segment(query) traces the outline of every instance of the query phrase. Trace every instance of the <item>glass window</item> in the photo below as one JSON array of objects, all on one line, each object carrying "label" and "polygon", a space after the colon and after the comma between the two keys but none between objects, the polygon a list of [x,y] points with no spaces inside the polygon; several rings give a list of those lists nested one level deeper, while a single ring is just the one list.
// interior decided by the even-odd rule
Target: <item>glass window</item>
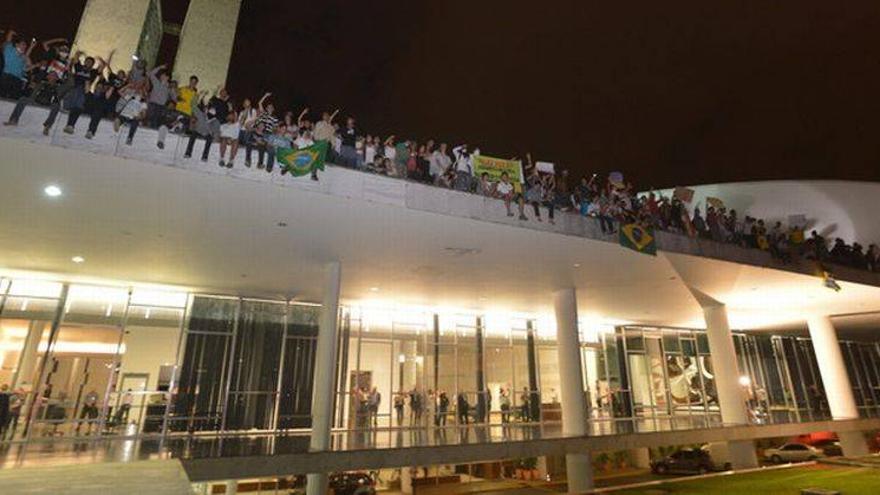
[{"label": "glass window", "polygon": [[282,303],[243,301],[236,331],[229,388],[230,394],[226,423],[226,429],[270,429],[274,427],[274,413],[284,336],[284,324],[286,305]]},{"label": "glass window", "polygon": [[710,350],[707,336],[704,332],[696,333],[697,343],[697,349],[700,354],[709,354]]},{"label": "glass window", "polygon": [[177,352],[185,310],[167,307],[129,306],[127,321],[124,331],[118,385],[109,400],[112,409],[119,411],[127,404],[130,419],[143,433],[157,433],[161,431],[170,394],[170,387],[173,373],[176,368]]},{"label": "glass window", "polygon": [[184,350],[182,356],[176,393],[173,398],[172,412],[169,418],[169,427],[174,431],[188,430],[192,431],[220,429],[226,396],[227,370],[231,350],[232,338],[236,323],[239,304],[238,299],[215,298],[198,296],[193,298],[190,317],[184,340]]},{"label": "glass window", "polygon": [[680,350],[679,339],[677,334],[673,334],[666,332],[663,337],[663,344],[665,352],[679,352]]}]

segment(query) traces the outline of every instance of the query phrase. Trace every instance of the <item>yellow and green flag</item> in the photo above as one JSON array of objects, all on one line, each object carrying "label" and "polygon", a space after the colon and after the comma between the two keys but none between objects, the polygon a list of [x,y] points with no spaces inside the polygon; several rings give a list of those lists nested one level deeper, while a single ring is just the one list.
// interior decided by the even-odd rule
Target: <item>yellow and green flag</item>
[{"label": "yellow and green flag", "polygon": [[619,230],[619,239],[620,245],[638,252],[651,255],[656,255],[656,244],[653,229],[649,227],[645,227],[636,223],[632,223],[621,226]]},{"label": "yellow and green flag", "polygon": [[313,145],[299,150],[288,148],[280,148],[276,150],[276,156],[282,167],[290,174],[297,177],[307,175],[317,170],[324,170],[324,164],[327,154],[329,145],[327,141],[319,141]]}]

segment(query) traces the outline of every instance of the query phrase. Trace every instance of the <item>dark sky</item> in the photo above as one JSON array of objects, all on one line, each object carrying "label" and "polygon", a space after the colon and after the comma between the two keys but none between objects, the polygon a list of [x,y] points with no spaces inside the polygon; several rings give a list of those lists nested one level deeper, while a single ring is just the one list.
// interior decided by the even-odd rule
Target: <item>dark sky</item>
[{"label": "dark sky", "polygon": [[[621,170],[641,188],[769,178],[827,178],[880,180],[880,3],[876,0],[801,0],[758,2],[687,1],[591,2],[583,0],[519,1],[460,1],[244,0],[229,80],[234,99],[272,91],[280,108],[298,111],[307,104],[315,118],[320,110],[337,108],[358,118],[364,132],[469,143],[496,157],[523,156],[525,152],[581,173]],[[5,3],[0,22],[40,36],[73,35],[85,0],[30,0]],[[186,0],[163,0],[168,16],[179,17]]]}]

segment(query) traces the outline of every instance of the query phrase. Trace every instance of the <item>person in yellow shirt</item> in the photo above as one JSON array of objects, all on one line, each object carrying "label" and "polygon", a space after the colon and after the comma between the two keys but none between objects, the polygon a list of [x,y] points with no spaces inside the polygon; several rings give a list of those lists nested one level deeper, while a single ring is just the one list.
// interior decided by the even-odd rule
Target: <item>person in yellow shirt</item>
[{"label": "person in yellow shirt", "polygon": [[199,78],[194,75],[189,78],[189,85],[178,89],[176,108],[177,111],[187,116],[191,116],[192,112],[192,101],[198,94],[198,86]]}]

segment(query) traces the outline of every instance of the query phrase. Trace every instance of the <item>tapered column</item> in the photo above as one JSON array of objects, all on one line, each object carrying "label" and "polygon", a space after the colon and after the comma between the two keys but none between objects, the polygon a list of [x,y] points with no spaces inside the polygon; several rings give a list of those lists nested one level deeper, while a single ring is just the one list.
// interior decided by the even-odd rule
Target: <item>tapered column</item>
[{"label": "tapered column", "polygon": [[[808,319],[808,327],[817,362],[833,420],[857,419],[859,415],[847,370],[845,366],[837,335],[829,316],[819,316]],[[857,432],[839,432],[838,435],[843,452],[845,456],[862,456],[868,454],[867,444],[862,433]]]},{"label": "tapered column", "polygon": [[174,67],[175,77],[182,83],[189,80],[190,75],[197,75],[200,79],[200,87],[212,91],[219,86],[225,86],[234,43],[241,4],[241,0],[190,0],[186,17],[180,33],[180,39]]},{"label": "tapered column", "polygon": [[[716,301],[710,302],[700,301],[703,307],[707,335],[712,361],[712,372],[714,376],[722,420],[725,425],[742,425],[750,423],[742,388],[739,382],[740,373],[738,367],[733,339],[729,326],[726,307]],[[734,469],[757,467],[758,462],[753,442],[749,440],[728,442],[729,461]]]},{"label": "tapered column", "polygon": [[[341,269],[339,262],[331,262],[325,268],[325,282],[315,360],[315,367],[311,416],[312,416],[312,428],[310,446],[311,451],[329,451],[334,390],[334,379],[336,367],[337,327]],[[328,473],[310,473],[307,477],[307,495],[325,495],[328,487]]]},{"label": "tapered column", "polygon": [[[576,293],[574,288],[557,291],[554,295],[554,300],[557,330],[557,342],[559,373],[561,384],[562,428],[564,436],[585,436],[587,432],[587,406],[584,392],[579,339]],[[591,458],[589,452],[566,454],[568,493],[581,493],[593,488],[593,478]]]}]

